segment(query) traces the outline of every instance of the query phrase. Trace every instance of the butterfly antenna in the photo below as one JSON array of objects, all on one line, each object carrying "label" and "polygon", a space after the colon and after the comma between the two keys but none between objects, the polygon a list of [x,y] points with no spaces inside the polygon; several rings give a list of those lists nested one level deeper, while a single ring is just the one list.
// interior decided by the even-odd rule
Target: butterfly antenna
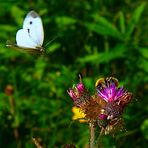
[{"label": "butterfly antenna", "polygon": [[45,47],[46,47],[52,42],[59,37],[57,36],[59,35],[56,36],[52,39],[46,43]]}]

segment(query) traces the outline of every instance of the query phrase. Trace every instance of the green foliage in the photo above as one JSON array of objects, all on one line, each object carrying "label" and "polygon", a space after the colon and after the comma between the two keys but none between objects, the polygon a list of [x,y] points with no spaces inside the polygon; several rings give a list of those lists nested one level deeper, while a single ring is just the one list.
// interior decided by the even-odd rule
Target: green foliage
[{"label": "green foliage", "polygon": [[141,124],[141,129],[143,133],[143,134],[147,140],[148,138],[148,119],[147,119],[145,120],[144,121],[142,125]]},{"label": "green foliage", "polygon": [[122,36],[115,26],[103,17],[102,17],[99,15],[94,14],[92,17],[94,18],[95,23],[86,23],[86,27],[90,30],[95,32],[104,36],[109,36],[114,37],[118,39],[120,39]]},{"label": "green foliage", "polygon": [[[34,146],[32,139],[34,137],[38,138],[43,147],[61,147],[65,144],[69,143],[73,143],[79,147],[83,147],[88,145],[89,134],[88,127],[86,123],[81,124],[76,121],[72,121],[72,112],[71,110],[73,103],[66,91],[75,82],[79,82],[78,75],[80,72],[83,76],[83,81],[93,93],[95,91],[94,86],[97,79],[101,77],[112,76],[118,78],[125,87],[134,94],[134,98],[124,114],[125,123],[127,132],[117,134],[114,139],[110,136],[103,136],[100,140],[100,146],[108,147],[144,147],[148,137],[147,128],[147,120],[148,108],[147,104],[148,76],[148,57],[147,14],[148,4],[143,0],[140,1],[136,0],[124,0],[120,3],[116,0],[110,0],[106,1],[100,0],[86,1],[78,0],[73,1],[61,0],[41,1],[39,0],[35,1],[31,0],[27,1],[23,0],[18,1],[14,0],[0,0],[0,7],[1,11],[0,16],[0,100],[0,147],[20,147],[33,148]],[[39,13],[43,21],[45,34],[45,40],[44,45],[48,55],[39,55],[25,54],[6,47],[6,40],[15,41],[16,31],[21,28],[25,16],[32,8]],[[13,96],[8,96],[6,89],[10,84],[14,90]],[[48,44],[52,39],[52,43]]]},{"label": "green foliage", "polygon": [[132,17],[131,17],[128,25],[127,28],[126,32],[128,32],[124,35],[126,36],[126,40],[130,38],[136,26],[137,22],[138,22],[143,11],[145,6],[145,3],[142,3],[133,13]]}]

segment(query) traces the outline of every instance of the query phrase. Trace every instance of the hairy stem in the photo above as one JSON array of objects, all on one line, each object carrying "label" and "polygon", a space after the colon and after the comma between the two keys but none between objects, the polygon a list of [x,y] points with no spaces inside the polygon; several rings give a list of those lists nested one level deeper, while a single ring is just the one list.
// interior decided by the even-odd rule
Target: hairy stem
[{"label": "hairy stem", "polygon": [[90,135],[90,148],[95,148],[96,147],[95,144],[95,130],[94,123],[92,122],[89,123]]}]

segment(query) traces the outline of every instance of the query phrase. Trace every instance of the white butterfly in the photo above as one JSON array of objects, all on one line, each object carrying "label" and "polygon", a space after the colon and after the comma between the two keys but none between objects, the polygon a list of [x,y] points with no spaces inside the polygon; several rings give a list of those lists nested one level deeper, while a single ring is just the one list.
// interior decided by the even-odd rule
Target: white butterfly
[{"label": "white butterfly", "polygon": [[23,24],[23,28],[17,31],[16,36],[16,45],[13,44],[8,41],[7,43],[7,47],[13,47],[20,48],[18,49],[24,51],[29,52],[40,52],[44,51],[43,47],[42,46],[44,38],[44,34],[42,21],[39,15],[34,11],[30,11],[25,18]]}]

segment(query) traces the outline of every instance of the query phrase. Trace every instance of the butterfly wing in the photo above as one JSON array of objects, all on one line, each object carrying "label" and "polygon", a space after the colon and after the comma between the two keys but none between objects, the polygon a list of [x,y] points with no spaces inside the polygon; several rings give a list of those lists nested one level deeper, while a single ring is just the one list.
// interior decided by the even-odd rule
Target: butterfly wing
[{"label": "butterfly wing", "polygon": [[18,46],[20,47],[33,48],[37,48],[38,50],[39,46],[41,48],[43,43],[44,37],[44,33],[43,28],[42,21],[39,15],[34,11],[30,11],[27,15],[24,21],[23,25],[23,29],[18,30],[17,34],[16,35],[16,41]]},{"label": "butterfly wing", "polygon": [[21,48],[16,44],[8,40],[6,43],[6,47],[9,47],[20,52],[25,53],[35,54],[40,55],[38,54],[45,55],[47,54],[43,51],[45,50],[40,51],[42,50],[36,50],[33,48],[27,48],[25,47]]},{"label": "butterfly wing", "polygon": [[24,29],[21,29],[17,32],[16,37],[17,45],[22,48],[25,48],[23,47],[28,48],[35,48],[37,46],[36,42],[35,42],[29,37],[28,32],[28,31]]}]

